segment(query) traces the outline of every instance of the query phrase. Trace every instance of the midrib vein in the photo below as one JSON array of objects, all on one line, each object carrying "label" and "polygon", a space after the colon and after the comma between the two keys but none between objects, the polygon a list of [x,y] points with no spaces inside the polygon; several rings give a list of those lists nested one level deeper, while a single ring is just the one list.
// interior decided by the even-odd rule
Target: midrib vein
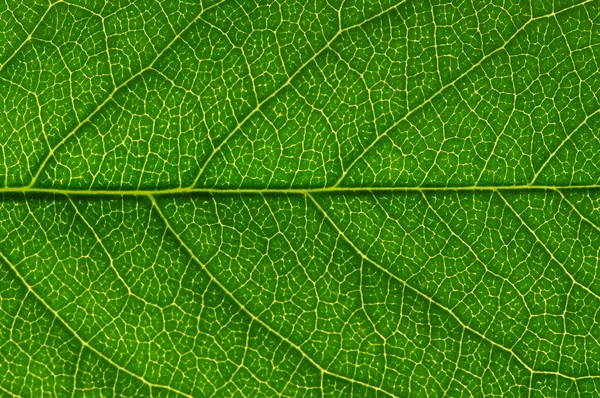
[{"label": "midrib vein", "polygon": [[600,184],[591,184],[587,185],[572,185],[568,186],[548,185],[480,186],[449,186],[445,187],[425,186],[387,187],[333,187],[311,188],[193,188],[149,189],[74,189],[31,187],[8,187],[0,188],[0,194],[50,194],[96,196],[145,196],[199,194],[297,194],[301,195],[325,193],[391,193],[414,192],[479,192],[486,191],[490,192],[507,191],[556,191],[579,190],[593,190],[600,189]]}]

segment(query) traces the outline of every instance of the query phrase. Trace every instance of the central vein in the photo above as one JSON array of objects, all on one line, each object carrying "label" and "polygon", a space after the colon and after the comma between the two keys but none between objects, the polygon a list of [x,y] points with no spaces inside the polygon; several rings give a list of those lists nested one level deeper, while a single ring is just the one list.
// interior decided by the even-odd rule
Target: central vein
[{"label": "central vein", "polygon": [[453,192],[466,191],[470,192],[485,191],[559,191],[580,189],[585,190],[593,190],[600,189],[600,185],[596,184],[588,185],[555,186],[545,185],[524,185],[502,186],[441,186],[372,187],[333,187],[311,188],[181,188],[159,189],[79,189],[21,187],[8,187],[0,188],[0,194],[60,194],[64,195],[133,196],[175,195],[188,194],[297,194],[302,195],[324,193],[372,193],[379,192],[383,193],[402,192]]}]

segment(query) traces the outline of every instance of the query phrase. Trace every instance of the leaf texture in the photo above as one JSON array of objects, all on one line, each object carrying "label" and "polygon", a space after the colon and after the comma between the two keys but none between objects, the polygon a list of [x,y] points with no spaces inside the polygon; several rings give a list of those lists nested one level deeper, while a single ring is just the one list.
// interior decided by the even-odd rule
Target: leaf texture
[{"label": "leaf texture", "polygon": [[594,397],[600,394],[600,3],[595,0],[434,0],[426,2],[376,0],[184,1],[9,0],[0,5],[0,387],[0,397],[208,397],[212,396],[503,397]]}]

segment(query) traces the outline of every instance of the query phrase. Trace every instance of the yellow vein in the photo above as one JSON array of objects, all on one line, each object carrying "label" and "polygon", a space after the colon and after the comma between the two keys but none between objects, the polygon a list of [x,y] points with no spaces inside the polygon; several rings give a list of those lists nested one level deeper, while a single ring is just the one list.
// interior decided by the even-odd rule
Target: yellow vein
[{"label": "yellow vein", "polygon": [[116,277],[126,289],[128,295],[136,298],[146,305],[153,307],[157,307],[153,304],[148,302],[142,297],[138,295],[132,291],[129,285],[125,280],[118,269],[114,263],[113,257],[111,253],[104,244],[102,240],[92,225],[88,221],[86,217],[81,213],[78,207],[75,203],[71,198],[72,197],[67,196],[70,204],[74,210],[76,215],[80,218],[94,237],[96,241],[101,248],[104,253],[107,257],[110,268],[114,271]]},{"label": "yellow vein", "polygon": [[600,227],[587,217],[582,214],[579,210],[562,192],[558,191],[558,192],[562,198],[578,215],[581,219],[585,221],[589,224],[595,229],[599,232],[600,232]]},{"label": "yellow vein", "polygon": [[543,185],[485,186],[430,187],[424,186],[418,187],[335,187],[313,188],[177,188],[152,190],[148,189],[113,189],[74,189],[26,187],[8,187],[0,188],[0,194],[51,194],[93,196],[140,196],[163,195],[208,194],[323,194],[329,193],[333,194],[386,193],[432,192],[489,192],[512,191],[558,191],[581,190],[593,190],[600,189],[600,185],[596,184],[584,185],[561,186]]},{"label": "yellow vein", "polygon": [[[253,115],[260,111],[264,104],[279,94],[283,90],[290,85],[294,78],[298,75],[321,54],[331,47],[332,43],[345,32],[365,24],[380,17],[381,16],[405,3],[406,0],[404,0],[384,10],[379,13],[374,15],[359,23],[339,29],[333,36],[321,49],[316,52],[307,60],[291,75],[287,79],[279,88],[275,90],[269,95],[256,105],[254,109],[245,116],[219,144],[210,154],[205,160],[200,168],[200,170],[190,187],[195,187],[209,164],[216,154],[220,152],[223,147],[242,127]],[[341,27],[341,19],[340,24]]]},{"label": "yellow vein", "polygon": [[156,384],[120,365],[91,345],[80,336],[76,330],[72,328],[66,320],[38,294],[28,282],[24,278],[16,268],[16,267],[0,250],[0,257],[12,270],[20,281],[33,296],[65,326],[82,345],[84,347],[89,349],[97,355],[119,370],[141,381],[145,384],[152,388],[159,388],[168,390],[175,393],[186,397],[193,398],[193,396],[181,391],[165,385]]},{"label": "yellow vein", "polygon": [[527,306],[524,295],[519,290],[512,281],[495,272],[488,267],[489,264],[483,261],[478,254],[472,247],[473,245],[464,240],[462,236],[454,230],[450,223],[446,221],[439,212],[435,209],[426,195],[422,194],[422,197],[427,206],[440,222],[444,225],[451,235],[457,238],[467,249],[484,268],[486,272],[497,278],[504,283],[508,284],[519,296],[521,302],[531,316],[530,310]]},{"label": "yellow vein", "polygon": [[5,66],[15,57],[26,44],[30,42],[35,32],[45,19],[48,14],[52,9],[55,5],[62,2],[62,0],[60,0],[50,4],[44,13],[39,19],[37,23],[28,35],[8,58],[0,66],[0,72],[4,70]]},{"label": "yellow vein", "polygon": [[213,282],[230,298],[254,321],[261,325],[291,347],[292,347],[317,369],[321,372],[342,380],[360,385],[386,394],[394,396],[393,394],[379,387],[335,373],[323,367],[304,352],[304,350],[298,345],[276,331],[269,325],[254,314],[245,308],[244,304],[217,278],[195,254],[193,251],[175,230],[165,215],[153,196],[150,196],[153,206],[165,224],[166,228],[172,233],[175,238],[191,257],[206,273],[212,282]]},{"label": "yellow vein", "polygon": [[82,120],[52,148],[41,163],[36,173],[28,186],[33,186],[37,181],[40,175],[58,148],[62,147],[65,143],[71,137],[97,114],[105,105],[111,101],[117,92],[148,70],[152,69],[154,65],[171,47],[194,23],[198,21],[205,12],[217,6],[226,0],[220,0],[220,1],[206,8],[203,8],[199,14],[194,18],[182,29],[180,33],[176,34],[166,46],[159,52],[151,63],[134,74],[119,85],[114,88],[104,101],[97,106],[87,117]]},{"label": "yellow vein", "polygon": [[1,392],[5,394],[10,395],[12,397],[19,397],[19,396],[13,393],[7,389],[0,385],[0,392]]},{"label": "yellow vein", "polygon": [[577,281],[571,273],[567,269],[564,264],[555,257],[553,252],[544,244],[538,236],[534,229],[530,227],[516,210],[504,196],[500,191],[498,194],[502,200],[506,205],[522,224],[531,234],[535,239],[544,249],[550,256],[559,266],[571,280],[573,284],[575,284],[579,286],[591,295],[595,297],[600,300],[600,295],[592,290],[588,287]]},{"label": "yellow vein", "polygon": [[534,175],[532,181],[531,179],[531,184],[535,184],[539,176],[546,167],[550,162],[556,155],[565,144],[572,138],[574,134],[578,131],[588,122],[590,118],[599,113],[600,113],[600,107],[598,109],[586,116],[583,121],[570,132],[561,142],[547,158],[542,165]]},{"label": "yellow vein", "polygon": [[334,185],[334,187],[338,186],[343,180],[349,172],[382,138],[388,136],[389,132],[395,128],[417,111],[432,101],[449,87],[454,87],[456,83],[480,66],[485,61],[490,58],[495,54],[501,51],[521,32],[531,23],[537,20],[552,17],[567,11],[573,8],[580,6],[595,0],[587,0],[577,4],[556,12],[531,18],[519,28],[506,40],[502,46],[494,50],[483,57],[476,63],[452,81],[444,85],[426,100],[414,108],[410,110],[402,117],[379,135],[359,154],[354,159],[346,169]]},{"label": "yellow vein", "polygon": [[[442,309],[452,316],[463,328],[478,336],[478,337],[496,347],[510,354],[524,367],[531,373],[554,375],[573,380],[579,379],[579,377],[575,377],[563,374],[559,372],[544,371],[536,370],[524,362],[513,350],[498,343],[463,322],[450,308],[445,306],[409,284],[403,279],[397,276],[377,262],[368,256],[350,240],[337,224],[333,220],[316,199],[312,195],[308,195],[318,210],[322,213],[324,217],[344,240],[354,249],[357,254],[380,270],[394,280],[413,291],[418,295],[424,298],[437,307]],[[586,378],[600,378],[600,376],[583,376]]]}]

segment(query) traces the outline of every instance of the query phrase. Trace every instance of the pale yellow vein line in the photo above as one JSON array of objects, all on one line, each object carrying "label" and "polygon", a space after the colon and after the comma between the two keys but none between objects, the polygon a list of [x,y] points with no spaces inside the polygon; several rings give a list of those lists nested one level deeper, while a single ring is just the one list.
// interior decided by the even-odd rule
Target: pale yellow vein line
[{"label": "pale yellow vein line", "polygon": [[530,227],[516,210],[504,196],[501,192],[497,192],[499,196],[506,205],[522,224],[531,234],[535,239],[544,249],[550,256],[560,267],[570,279],[572,283],[577,285],[593,296],[600,300],[600,295],[591,290],[590,288],[577,281],[571,273],[567,269],[564,264],[555,257],[553,252],[544,244],[538,236],[536,232]]},{"label": "pale yellow vein line", "polygon": [[101,110],[111,101],[117,92],[148,70],[152,69],[154,65],[172,46],[190,27],[200,19],[205,12],[217,6],[226,0],[220,0],[220,1],[208,7],[202,9],[202,11],[183,28],[180,33],[176,34],[171,40],[156,56],[152,62],[145,67],[141,69],[112,90],[105,100],[101,103],[82,120],[52,148],[50,148],[49,152],[40,164],[28,187],[32,187],[36,183],[40,175],[48,163],[53,157],[57,149],[63,146],[68,140],[97,114]]},{"label": "pale yellow vein line", "polygon": [[[248,326],[246,335],[245,336],[244,350],[240,360],[239,364],[236,369],[226,380],[226,381],[220,389],[215,389],[214,393],[208,398],[213,398],[219,396],[220,393],[232,384],[235,384],[234,380],[243,369],[249,370],[247,363],[248,359],[248,354],[249,342],[252,329],[253,325],[253,321],[251,321]],[[252,372],[249,372],[252,378],[258,383],[260,383],[260,379]]]},{"label": "pale yellow vein line", "polygon": [[[552,375],[574,380],[580,379],[579,377],[575,377],[563,374],[559,372],[544,371],[536,370],[524,362],[513,350],[498,343],[484,335],[475,329],[466,324],[450,309],[409,284],[403,279],[397,276],[380,264],[368,256],[354,244],[328,214],[319,203],[312,195],[308,195],[316,207],[342,238],[355,250],[357,254],[380,270],[394,280],[398,281],[399,283],[408,288],[434,305],[444,310],[449,314],[464,328],[495,347],[512,355],[515,360],[531,373]],[[585,376],[580,378],[600,378],[600,376]]]},{"label": "pale yellow vein line", "polygon": [[600,227],[587,217],[582,214],[579,210],[561,191],[557,191],[562,198],[578,215],[581,219],[585,221],[595,229],[599,232],[600,232]]},{"label": "pale yellow vein line", "polygon": [[379,193],[383,194],[390,193],[421,192],[489,192],[512,191],[558,191],[581,190],[593,190],[600,189],[600,185],[585,185],[559,186],[541,185],[537,186],[527,185],[516,185],[514,186],[485,186],[429,187],[425,186],[405,187],[335,187],[313,188],[232,188],[179,188],[154,190],[136,189],[131,190],[89,189],[70,189],[34,187],[8,187],[0,188],[0,194],[50,194],[96,196],[139,196],[162,195],[207,194],[315,194],[322,193],[341,194],[364,193]]},{"label": "pale yellow vein line", "polygon": [[495,54],[501,51],[520,33],[530,24],[535,21],[540,19],[549,18],[567,11],[573,8],[581,6],[596,0],[587,0],[559,11],[531,18],[519,28],[506,40],[502,46],[494,50],[483,57],[476,63],[452,81],[444,85],[426,100],[414,108],[410,110],[402,117],[383,132],[376,137],[360,154],[358,154],[345,170],[333,186],[336,187],[340,185],[349,172],[382,138],[387,136],[395,128],[417,111],[433,101],[438,96],[447,89],[454,86],[458,82],[477,68],[484,62]]},{"label": "pale yellow vein line", "polygon": [[404,0],[374,15],[359,23],[339,29],[336,34],[331,37],[321,49],[317,51],[307,60],[291,75],[287,79],[279,88],[274,91],[255,106],[253,110],[246,115],[218,145],[210,154],[203,163],[195,179],[189,187],[195,187],[204,173],[214,156],[221,151],[223,147],[245,124],[254,114],[258,113],[267,102],[276,96],[292,83],[296,76],[298,75],[321,54],[331,47],[332,44],[345,32],[361,26],[371,21],[376,19],[390,11],[397,8],[407,1]]},{"label": "pale yellow vein line", "polygon": [[20,51],[26,44],[30,42],[35,32],[45,19],[45,18],[55,5],[60,3],[63,1],[61,0],[51,3],[50,3],[48,7],[44,13],[39,19],[37,23],[28,35],[8,58],[0,66],[0,72],[4,70],[4,68]]},{"label": "pale yellow vein line", "polygon": [[81,360],[83,356],[85,348],[83,345],[78,355],[78,359],[77,360],[73,377],[73,388],[71,396],[71,398],[74,398],[76,394],[77,390],[77,377],[81,367]]},{"label": "pale yellow vein line", "polygon": [[[146,305],[153,307],[157,307],[153,304],[148,302],[142,297],[134,293],[121,274],[114,263],[114,260],[110,252],[104,244],[102,240],[98,235],[93,227],[84,216],[80,211],[78,207],[75,203],[71,198],[67,196],[68,200],[70,204],[73,208],[76,214],[86,226],[93,235],[96,241],[102,249],[102,250],[107,256],[110,268],[113,270],[117,278],[126,289],[128,295],[136,298]],[[163,310],[158,307],[159,311]]]},{"label": "pale yellow vein line", "polygon": [[586,116],[584,120],[568,134],[554,150],[547,158],[540,168],[535,173],[532,179],[530,184],[535,184],[535,183],[542,172],[565,144],[572,138],[574,134],[582,128],[592,117],[600,112],[600,107],[598,109]]},{"label": "pale yellow vein line", "polygon": [[199,258],[195,254],[192,250],[175,230],[152,195],[150,196],[153,206],[165,224],[166,228],[172,233],[175,238],[197,264],[204,270],[211,281],[213,282],[251,318],[251,320],[256,322],[294,349],[305,359],[321,372],[338,379],[357,384],[370,389],[389,395],[394,396],[393,394],[380,387],[374,386],[362,381],[353,379],[333,372],[323,367],[304,352],[301,347],[276,331],[270,326],[254,314],[245,308],[244,304],[224,285],[213,274]]},{"label": "pale yellow vein line", "polygon": [[13,393],[7,389],[0,385],[0,392],[4,393],[11,396],[12,397],[16,397],[18,398],[19,396]]},{"label": "pale yellow vein line", "polygon": [[154,383],[120,365],[91,345],[79,335],[77,331],[70,326],[68,322],[34,290],[32,286],[28,283],[16,268],[14,264],[0,250],[0,257],[12,270],[20,281],[34,297],[64,325],[82,345],[84,347],[89,349],[97,355],[105,360],[117,369],[141,381],[149,387],[164,389],[186,397],[192,398],[194,397],[184,392],[171,387]]},{"label": "pale yellow vein line", "polygon": [[427,206],[433,213],[436,217],[446,228],[450,233],[450,234],[458,239],[484,268],[490,274],[497,278],[503,282],[508,284],[514,291],[518,293],[522,303],[527,310],[530,317],[531,314],[529,309],[526,304],[524,296],[515,285],[515,284],[508,279],[503,277],[499,274],[491,270],[488,266],[480,257],[478,253],[473,250],[472,245],[465,241],[462,236],[455,232],[451,226],[439,213],[433,206],[430,202],[426,195],[422,192],[422,197],[425,202]]}]

